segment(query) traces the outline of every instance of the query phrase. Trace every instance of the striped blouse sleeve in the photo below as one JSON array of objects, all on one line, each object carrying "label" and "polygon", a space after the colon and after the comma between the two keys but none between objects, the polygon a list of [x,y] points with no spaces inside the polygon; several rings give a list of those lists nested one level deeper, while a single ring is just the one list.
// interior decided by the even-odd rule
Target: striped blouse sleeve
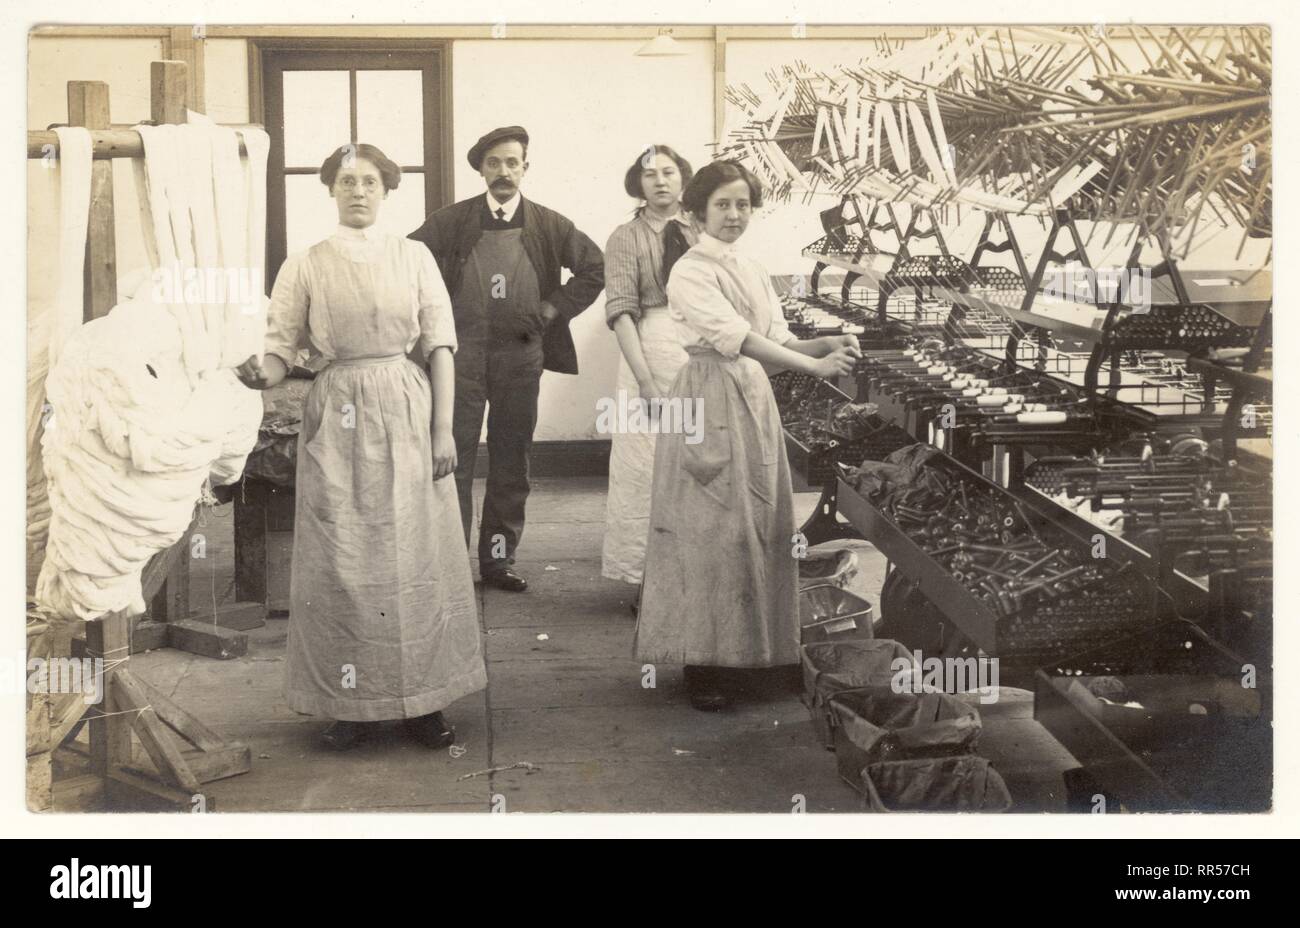
[{"label": "striped blouse sleeve", "polygon": [[635,322],[641,319],[639,271],[635,232],[627,225],[623,225],[614,230],[608,241],[604,254],[605,264],[605,308],[607,325],[612,329],[615,321],[621,315],[630,315]]}]

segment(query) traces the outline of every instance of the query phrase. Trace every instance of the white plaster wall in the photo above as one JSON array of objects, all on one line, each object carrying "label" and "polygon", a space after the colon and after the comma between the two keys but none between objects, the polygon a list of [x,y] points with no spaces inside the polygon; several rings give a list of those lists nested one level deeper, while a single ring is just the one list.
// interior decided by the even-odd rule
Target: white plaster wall
[{"label": "white plaster wall", "polygon": [[[669,143],[696,166],[707,163],[713,134],[712,42],[682,41],[686,56],[651,58],[634,55],[644,41],[486,40],[453,43],[453,119],[456,199],[483,193],[483,180],[464,159],[469,148],[484,132],[501,125],[521,124],[530,132],[529,169],[522,188],[524,195],[569,217],[603,249],[613,228],[630,218],[634,202],[621,190],[624,171],[650,143]],[[605,322],[603,295],[571,325],[579,357],[579,376],[548,373],[543,376],[536,441],[600,438],[595,429],[596,400],[614,391],[619,353],[616,340]]]}]

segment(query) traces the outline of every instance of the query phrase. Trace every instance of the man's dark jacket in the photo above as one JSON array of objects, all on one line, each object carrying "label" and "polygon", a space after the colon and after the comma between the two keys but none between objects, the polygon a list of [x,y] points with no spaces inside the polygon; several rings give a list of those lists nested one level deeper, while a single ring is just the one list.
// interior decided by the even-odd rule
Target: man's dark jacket
[{"label": "man's dark jacket", "polygon": [[[576,350],[568,325],[571,320],[591,305],[604,287],[603,256],[597,245],[568,219],[555,211],[521,197],[523,216],[522,242],[537,276],[542,301],[553,305],[560,315],[546,330],[543,338],[544,368],[561,373],[578,374]],[[481,217],[486,214],[483,193],[435,211],[409,238],[423,242],[435,257],[453,304],[459,330],[462,324],[460,307],[454,306],[465,264],[481,235]],[[561,287],[561,267],[572,271],[571,279]]]}]

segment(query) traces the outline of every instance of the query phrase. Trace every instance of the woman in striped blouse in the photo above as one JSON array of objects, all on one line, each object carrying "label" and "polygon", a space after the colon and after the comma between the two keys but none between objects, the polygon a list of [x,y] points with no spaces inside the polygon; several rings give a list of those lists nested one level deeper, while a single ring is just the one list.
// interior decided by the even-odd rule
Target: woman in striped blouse
[{"label": "woman in striped blouse", "polygon": [[[627,170],[623,184],[628,195],[642,201],[632,220],[615,229],[605,249],[605,281],[607,322],[616,334],[621,350],[616,401],[621,405],[644,401],[642,422],[648,424],[653,402],[665,396],[687,358],[667,309],[666,282],[673,264],[698,238],[681,206],[681,192],[693,174],[689,162],[667,145],[652,145]],[[635,584],[641,583],[645,555],[656,434],[652,428],[636,430],[629,428],[612,434],[606,530],[602,554],[602,576]]]}]

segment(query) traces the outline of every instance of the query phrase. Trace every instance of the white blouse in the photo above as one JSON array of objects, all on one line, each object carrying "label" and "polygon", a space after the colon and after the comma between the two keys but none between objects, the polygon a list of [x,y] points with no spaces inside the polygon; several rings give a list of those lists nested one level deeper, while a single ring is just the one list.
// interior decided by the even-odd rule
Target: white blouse
[{"label": "white blouse", "polygon": [[781,345],[797,340],[786,324],[778,297],[763,265],[739,252],[734,244],[728,244],[703,232],[698,242],[674,264],[667,286],[668,304],[684,347],[712,348],[732,361],[737,358],[746,335],[753,332]]},{"label": "white blouse", "polygon": [[458,348],[451,301],[433,255],[423,243],[371,229],[360,230],[339,225],[335,234],[307,250],[287,257],[277,276],[270,301],[265,352],[279,357],[291,368],[311,346],[328,359],[410,352],[418,341],[422,361],[437,347]]}]

